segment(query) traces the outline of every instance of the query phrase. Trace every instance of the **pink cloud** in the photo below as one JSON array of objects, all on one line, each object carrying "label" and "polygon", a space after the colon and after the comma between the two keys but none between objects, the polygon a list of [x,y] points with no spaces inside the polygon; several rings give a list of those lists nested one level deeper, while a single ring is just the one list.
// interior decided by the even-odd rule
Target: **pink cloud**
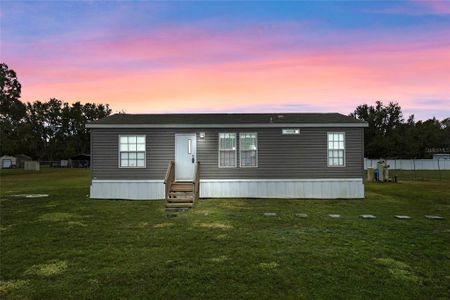
[{"label": "pink cloud", "polygon": [[429,1],[421,0],[414,0],[412,1],[418,4],[429,12],[437,14],[450,14],[450,2],[445,0],[427,0]]}]

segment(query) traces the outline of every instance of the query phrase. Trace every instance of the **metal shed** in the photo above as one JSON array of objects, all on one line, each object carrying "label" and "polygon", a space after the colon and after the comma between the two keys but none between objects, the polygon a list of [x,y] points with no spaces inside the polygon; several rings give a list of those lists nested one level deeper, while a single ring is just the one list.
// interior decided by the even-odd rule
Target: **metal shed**
[{"label": "metal shed", "polygon": [[0,157],[0,168],[5,169],[12,168],[16,167],[16,157],[7,155],[3,155],[5,156]]}]

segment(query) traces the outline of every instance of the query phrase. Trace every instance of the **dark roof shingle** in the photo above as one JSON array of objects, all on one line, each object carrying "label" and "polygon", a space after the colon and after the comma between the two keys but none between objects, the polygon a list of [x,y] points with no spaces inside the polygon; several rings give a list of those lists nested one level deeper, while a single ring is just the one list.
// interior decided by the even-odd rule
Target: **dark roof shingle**
[{"label": "dark roof shingle", "polygon": [[360,124],[364,126],[365,122],[352,117],[337,113],[226,113],[199,113],[194,114],[115,114],[96,121],[90,122],[89,125],[182,125],[208,125],[213,124],[217,125],[240,124],[329,124],[343,123]]}]

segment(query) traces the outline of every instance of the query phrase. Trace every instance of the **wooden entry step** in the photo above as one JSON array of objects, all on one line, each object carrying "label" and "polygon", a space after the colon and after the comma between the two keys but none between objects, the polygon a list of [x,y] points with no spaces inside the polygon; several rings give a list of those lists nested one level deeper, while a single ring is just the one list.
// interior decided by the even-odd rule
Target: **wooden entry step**
[{"label": "wooden entry step", "polygon": [[175,161],[170,161],[167,169],[166,174],[164,181],[165,187],[165,207],[166,211],[174,212],[187,210],[193,207],[195,201],[199,199],[200,183],[200,162],[197,160],[195,167],[193,179],[192,181],[175,181]]},{"label": "wooden entry step", "polygon": [[171,183],[170,191],[173,192],[193,192],[194,188],[194,183],[192,182],[176,182],[172,184]]},{"label": "wooden entry step", "polygon": [[192,208],[194,203],[195,198],[194,191],[194,182],[175,182],[170,185],[170,189],[166,199],[166,210],[171,209],[185,209]]}]

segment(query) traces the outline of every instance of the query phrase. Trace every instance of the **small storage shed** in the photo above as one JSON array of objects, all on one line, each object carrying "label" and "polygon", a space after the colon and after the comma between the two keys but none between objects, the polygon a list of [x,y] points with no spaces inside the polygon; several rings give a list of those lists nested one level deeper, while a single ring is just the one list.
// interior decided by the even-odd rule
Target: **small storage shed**
[{"label": "small storage shed", "polygon": [[7,155],[3,155],[5,156],[0,157],[0,168],[5,169],[12,168],[16,167],[16,157],[11,156]]},{"label": "small storage shed", "polygon": [[28,161],[32,161],[32,158],[30,156],[23,154],[18,154],[14,157],[16,157],[16,167],[19,168],[24,168],[25,162]]}]

